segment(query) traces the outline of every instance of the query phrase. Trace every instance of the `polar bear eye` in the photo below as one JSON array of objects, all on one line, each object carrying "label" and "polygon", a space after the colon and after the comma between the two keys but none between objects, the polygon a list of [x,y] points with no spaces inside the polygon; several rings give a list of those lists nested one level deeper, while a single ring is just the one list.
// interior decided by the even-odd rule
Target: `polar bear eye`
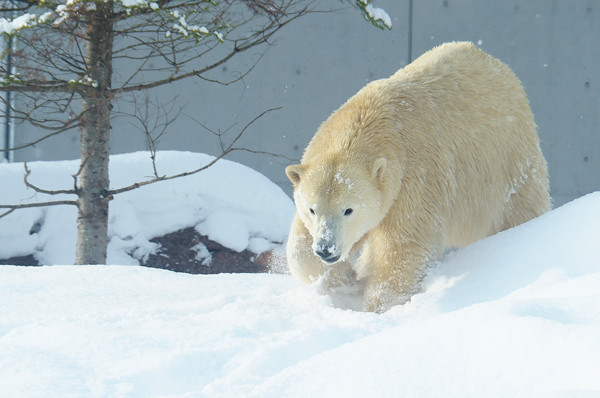
[{"label": "polar bear eye", "polygon": [[311,215],[315,215],[315,212],[313,208],[309,208],[309,211]]},{"label": "polar bear eye", "polygon": [[344,216],[347,216],[352,214],[353,213],[353,209],[351,208],[347,208],[344,212]]}]

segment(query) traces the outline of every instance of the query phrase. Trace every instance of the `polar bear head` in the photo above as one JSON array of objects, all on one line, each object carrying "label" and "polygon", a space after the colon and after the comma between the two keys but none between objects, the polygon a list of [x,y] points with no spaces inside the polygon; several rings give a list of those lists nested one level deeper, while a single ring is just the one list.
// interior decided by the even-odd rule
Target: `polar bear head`
[{"label": "polar bear head", "polygon": [[326,263],[331,264],[347,258],[353,246],[369,231],[380,223],[388,209],[384,208],[384,191],[383,187],[386,158],[371,158],[351,157],[343,156],[331,156],[327,159],[306,164],[288,166],[285,172],[294,185],[294,198],[298,215],[313,238],[312,250]]}]

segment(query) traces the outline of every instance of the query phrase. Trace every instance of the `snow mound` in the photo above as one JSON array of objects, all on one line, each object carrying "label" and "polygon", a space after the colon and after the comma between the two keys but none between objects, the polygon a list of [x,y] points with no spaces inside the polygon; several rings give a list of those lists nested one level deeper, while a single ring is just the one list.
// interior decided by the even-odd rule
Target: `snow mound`
[{"label": "snow mound", "polygon": [[425,280],[423,291],[406,304],[380,315],[339,309],[315,288],[301,285],[288,275],[258,274],[185,275],[140,267],[106,266],[0,267],[0,396],[39,397],[423,397],[600,397],[600,196],[598,192],[579,199],[530,222],[481,241],[449,255]]},{"label": "snow mound", "polygon": [[[294,212],[293,202],[280,188],[258,172],[235,162],[220,159],[216,164],[197,174],[179,179],[161,182],[115,196],[109,208],[109,229],[108,264],[135,265],[158,248],[149,240],[191,226],[226,247],[237,251],[250,250],[268,250],[274,242],[282,242],[286,239]],[[74,206],[54,206],[56,207],[18,210],[0,220],[0,259],[33,254],[40,263],[50,265],[74,263],[75,254],[76,230],[76,210]],[[0,195],[0,203],[10,204],[63,199],[75,200],[74,196],[60,195],[51,197],[26,188],[23,182],[24,168],[22,163],[0,164],[0,180],[3,186]],[[148,151],[110,157],[111,190],[153,178],[152,163]],[[73,188],[73,177],[79,166],[79,161],[28,162],[31,171],[30,182],[49,190]],[[157,153],[156,162],[159,176],[171,175],[196,169],[211,162],[214,158],[208,155],[186,152],[166,151]]]}]

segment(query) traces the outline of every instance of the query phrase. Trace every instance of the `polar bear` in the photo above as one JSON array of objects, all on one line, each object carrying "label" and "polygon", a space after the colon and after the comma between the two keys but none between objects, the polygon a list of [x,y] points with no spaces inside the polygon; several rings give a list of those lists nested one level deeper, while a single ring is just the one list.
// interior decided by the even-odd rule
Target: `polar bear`
[{"label": "polar bear", "polygon": [[322,124],[307,147],[299,165],[287,166],[286,173],[294,186],[294,199],[297,209],[285,250],[290,272],[299,280],[310,283],[320,280],[329,292],[348,285],[360,286],[364,310],[382,312],[394,305],[406,302],[418,289],[427,267],[440,258],[446,248],[463,246],[536,217],[551,209],[546,162],[541,152],[536,127],[527,97],[518,79],[506,65],[467,42],[445,43],[429,51],[389,78],[371,82],[351,98]]}]

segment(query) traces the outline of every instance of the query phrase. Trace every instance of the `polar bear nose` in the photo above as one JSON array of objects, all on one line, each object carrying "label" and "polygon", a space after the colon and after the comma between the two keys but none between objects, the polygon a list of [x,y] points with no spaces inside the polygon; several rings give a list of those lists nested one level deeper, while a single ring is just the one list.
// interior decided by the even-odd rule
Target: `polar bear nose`
[{"label": "polar bear nose", "polygon": [[317,250],[316,253],[319,256],[324,259],[331,257],[333,253],[328,247],[324,247],[322,248]]},{"label": "polar bear nose", "polygon": [[335,247],[331,247],[322,245],[318,245],[317,250],[315,250],[315,253],[324,261],[329,263],[333,263],[337,261],[340,257],[340,256],[335,254]]}]

